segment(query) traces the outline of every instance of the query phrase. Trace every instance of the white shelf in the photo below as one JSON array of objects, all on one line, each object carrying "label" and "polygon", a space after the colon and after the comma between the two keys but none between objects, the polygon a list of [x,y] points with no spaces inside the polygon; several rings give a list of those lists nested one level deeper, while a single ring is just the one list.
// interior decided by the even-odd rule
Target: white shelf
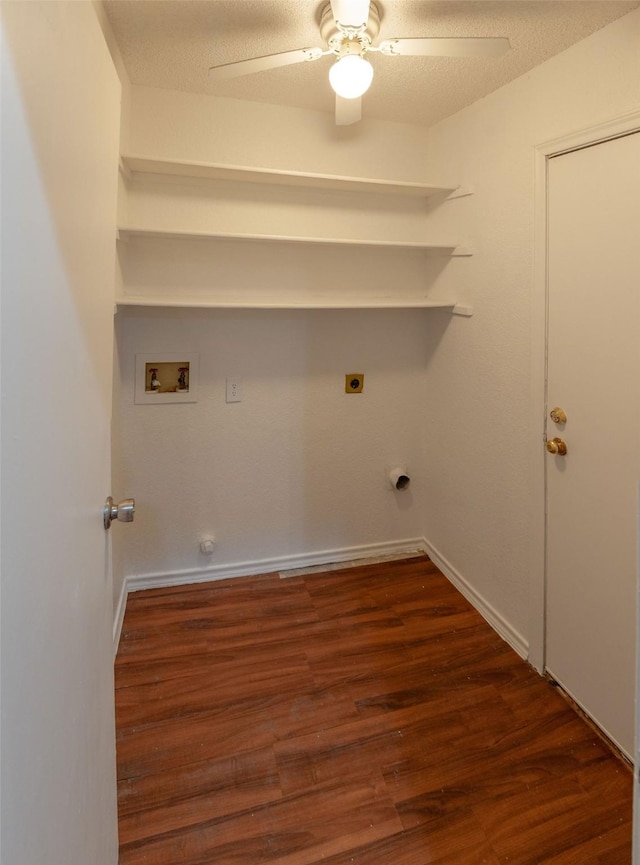
[{"label": "white shelf", "polygon": [[[456,308],[456,302],[428,298],[429,291],[444,263],[440,259],[471,256],[474,251],[449,238],[416,239],[428,225],[422,202],[435,195],[438,202],[470,193],[459,188],[417,183],[171,160],[125,155],[121,160],[123,206],[118,234],[124,294],[115,301],[118,307],[218,309],[449,309],[453,314],[471,315],[470,308]],[[256,184],[250,196],[241,185]],[[290,190],[279,196],[276,186]],[[330,236],[344,228],[343,236]]]},{"label": "white shelf", "polygon": [[277,235],[219,232],[194,232],[122,226],[118,228],[118,239],[124,241],[134,237],[145,237],[171,239],[226,241],[241,241],[328,246],[398,250],[420,250],[428,253],[452,256],[472,256],[471,248],[460,246],[455,242],[445,241],[434,242],[418,241],[403,241],[343,238],[307,237],[288,235]]},{"label": "white shelf", "polygon": [[165,160],[133,155],[123,155],[120,160],[125,174],[136,173],[155,174],[215,180],[324,189],[348,192],[361,192],[400,196],[425,198],[440,194],[444,196],[451,193],[455,197],[469,193],[454,186],[444,187],[425,183],[331,175],[262,168],[262,169],[240,166],[183,161]]},{"label": "white shelf", "polygon": [[[455,312],[456,302],[426,300],[422,298],[398,297],[390,298],[348,299],[320,297],[316,298],[308,297],[300,301],[285,300],[279,301],[230,300],[224,301],[189,299],[178,300],[163,298],[129,296],[116,299],[116,306],[122,307],[186,308],[201,309],[374,309],[399,309],[404,308],[427,309],[449,309]],[[466,307],[458,314],[471,315],[470,309]]]}]

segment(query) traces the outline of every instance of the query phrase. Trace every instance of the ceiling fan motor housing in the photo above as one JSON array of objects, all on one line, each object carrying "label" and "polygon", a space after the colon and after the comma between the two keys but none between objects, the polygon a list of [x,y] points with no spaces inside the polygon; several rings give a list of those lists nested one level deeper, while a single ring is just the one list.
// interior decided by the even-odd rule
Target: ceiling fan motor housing
[{"label": "ceiling fan motor housing", "polygon": [[361,50],[369,46],[378,35],[380,26],[380,18],[379,11],[375,3],[370,2],[369,15],[366,27],[360,28],[338,27],[333,15],[331,4],[327,3],[322,10],[320,20],[320,33],[322,38],[331,50],[337,54],[356,53],[350,50],[346,52],[342,50],[343,44],[357,42]]}]

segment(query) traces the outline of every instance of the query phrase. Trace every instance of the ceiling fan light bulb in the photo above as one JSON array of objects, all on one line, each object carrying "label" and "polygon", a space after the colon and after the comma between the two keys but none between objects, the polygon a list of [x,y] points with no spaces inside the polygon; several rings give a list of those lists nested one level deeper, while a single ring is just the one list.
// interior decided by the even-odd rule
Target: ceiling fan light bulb
[{"label": "ceiling fan light bulb", "polygon": [[374,70],[370,62],[358,55],[347,55],[338,59],[329,70],[330,85],[337,95],[346,99],[353,99],[362,96],[369,88],[373,78]]}]

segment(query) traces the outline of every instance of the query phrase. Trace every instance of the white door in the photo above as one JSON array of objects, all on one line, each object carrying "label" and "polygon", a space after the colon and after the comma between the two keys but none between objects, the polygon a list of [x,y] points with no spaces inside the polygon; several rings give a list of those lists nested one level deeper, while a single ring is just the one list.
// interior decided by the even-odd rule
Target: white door
[{"label": "white door", "polygon": [[567,456],[547,454],[547,596],[546,669],[627,755],[633,756],[635,679],[636,527],[637,484],[640,477],[640,134],[633,134],[552,158],[548,167],[548,412],[557,406],[566,412],[566,423],[556,423],[547,415],[547,440],[557,438],[566,441]]},{"label": "white door", "polygon": [[108,538],[102,524],[101,506],[110,492],[109,435],[111,404],[114,260],[119,118],[119,85],[91,2],[2,2],[1,324],[2,640],[1,758],[2,862],[8,865],[115,865],[117,858],[113,684],[112,608]]}]

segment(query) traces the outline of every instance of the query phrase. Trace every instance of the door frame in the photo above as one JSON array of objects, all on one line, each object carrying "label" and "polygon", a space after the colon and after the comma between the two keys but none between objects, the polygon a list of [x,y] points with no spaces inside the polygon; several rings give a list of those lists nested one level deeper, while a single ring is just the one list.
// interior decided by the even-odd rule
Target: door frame
[{"label": "door frame", "polygon": [[640,111],[635,111],[539,144],[534,149],[534,244],[532,294],[531,382],[531,440],[530,444],[531,488],[534,505],[532,516],[532,561],[530,593],[529,652],[528,660],[539,673],[543,673],[545,668],[546,598],[546,452],[543,446],[546,429],[548,280],[548,161],[551,157],[596,144],[631,133],[640,132]]}]

